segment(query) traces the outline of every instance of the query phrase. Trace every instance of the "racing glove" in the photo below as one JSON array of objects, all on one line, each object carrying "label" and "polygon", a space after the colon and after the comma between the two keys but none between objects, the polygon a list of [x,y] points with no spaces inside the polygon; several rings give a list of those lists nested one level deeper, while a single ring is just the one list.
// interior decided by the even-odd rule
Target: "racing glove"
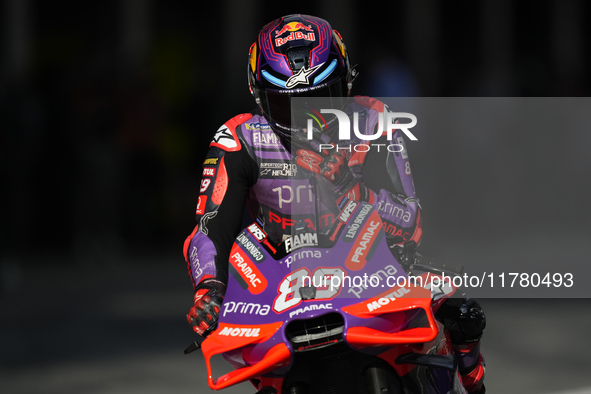
[{"label": "racing glove", "polygon": [[195,332],[205,338],[216,329],[221,306],[224,298],[225,286],[222,282],[209,275],[208,275],[195,287],[194,305],[190,310],[187,316],[187,320]]},{"label": "racing glove", "polygon": [[[320,181],[329,184],[331,191],[337,196],[337,202],[345,196],[350,199],[361,201],[368,201],[369,190],[362,184],[352,172],[348,165],[348,161],[343,152],[338,150],[333,143],[331,148],[327,149],[323,149],[318,152],[306,149],[298,149],[296,152],[296,164],[300,167],[308,171],[315,173]],[[328,144],[322,145],[327,146]]]}]

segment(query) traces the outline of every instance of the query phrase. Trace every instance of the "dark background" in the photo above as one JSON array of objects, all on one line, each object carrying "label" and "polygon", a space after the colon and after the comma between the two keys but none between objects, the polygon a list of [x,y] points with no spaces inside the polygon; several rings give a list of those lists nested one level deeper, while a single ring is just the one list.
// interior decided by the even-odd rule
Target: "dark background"
[{"label": "dark background", "polygon": [[[460,97],[589,96],[590,26],[586,23],[591,5],[583,0],[561,1],[353,1],[289,2],[236,0],[213,2],[142,0],[69,1],[1,0],[0,5],[0,169],[2,197],[0,208],[0,377],[16,392],[119,392],[119,385],[107,386],[105,381],[123,382],[126,392],[140,381],[158,379],[179,391],[208,391],[178,370],[188,364],[175,356],[193,337],[183,321],[192,291],[181,252],[182,243],[192,229],[202,159],[216,129],[230,117],[255,108],[246,81],[247,52],[260,26],[282,15],[297,12],[325,17],[341,34],[360,73],[354,93],[378,96]],[[485,130],[467,136],[449,135],[451,150],[442,156],[428,135],[409,145],[416,186],[425,212],[423,253],[465,263],[482,258],[535,262],[537,258],[555,262],[557,267],[589,263],[590,134],[564,130],[542,135],[526,128],[520,136]],[[547,341],[567,337],[579,353],[589,348],[587,316],[591,306],[587,300],[482,300],[489,308],[489,384],[500,392],[551,392],[561,387],[573,388],[591,385],[582,372],[591,364],[583,352],[573,356]],[[559,365],[552,380],[546,372]],[[104,372],[107,364],[120,374]],[[556,327],[556,315],[565,324]],[[195,369],[201,380],[206,372]]]}]

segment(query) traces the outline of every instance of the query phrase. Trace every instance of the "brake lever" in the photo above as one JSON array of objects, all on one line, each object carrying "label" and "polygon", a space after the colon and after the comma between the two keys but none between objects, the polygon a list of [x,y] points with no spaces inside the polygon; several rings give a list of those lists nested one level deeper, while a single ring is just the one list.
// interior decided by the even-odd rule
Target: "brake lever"
[{"label": "brake lever", "polygon": [[184,351],[185,356],[186,355],[200,349],[201,347],[201,345],[196,341],[195,341],[187,347]]}]

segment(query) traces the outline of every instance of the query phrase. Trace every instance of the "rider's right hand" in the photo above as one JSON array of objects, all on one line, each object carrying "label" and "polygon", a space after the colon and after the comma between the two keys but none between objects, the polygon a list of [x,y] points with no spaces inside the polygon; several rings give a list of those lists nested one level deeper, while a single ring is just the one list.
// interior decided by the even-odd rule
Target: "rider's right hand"
[{"label": "rider's right hand", "polygon": [[220,311],[224,296],[225,285],[221,282],[211,276],[207,276],[195,287],[194,305],[190,310],[187,316],[187,320],[197,334],[206,337],[216,328]]}]

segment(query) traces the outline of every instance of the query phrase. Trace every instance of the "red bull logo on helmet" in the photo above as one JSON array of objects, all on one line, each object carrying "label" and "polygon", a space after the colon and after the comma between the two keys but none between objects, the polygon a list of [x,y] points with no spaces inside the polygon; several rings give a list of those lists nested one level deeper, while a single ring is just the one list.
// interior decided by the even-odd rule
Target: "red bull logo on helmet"
[{"label": "red bull logo on helmet", "polygon": [[276,31],[276,37],[278,37],[288,31],[293,32],[297,31],[301,29],[305,30],[309,32],[313,32],[311,25],[307,26],[299,22],[291,22],[287,24],[281,29],[282,30]]},{"label": "red bull logo on helmet", "polygon": [[[300,22],[291,22],[285,25],[284,25],[282,29],[276,31],[275,46],[281,46],[289,41],[298,40],[305,39],[303,40],[314,41],[315,39],[315,35],[313,30],[310,25],[306,26]],[[285,37],[279,37],[289,31],[291,33]],[[304,30],[310,33],[305,33],[299,30]]]}]

